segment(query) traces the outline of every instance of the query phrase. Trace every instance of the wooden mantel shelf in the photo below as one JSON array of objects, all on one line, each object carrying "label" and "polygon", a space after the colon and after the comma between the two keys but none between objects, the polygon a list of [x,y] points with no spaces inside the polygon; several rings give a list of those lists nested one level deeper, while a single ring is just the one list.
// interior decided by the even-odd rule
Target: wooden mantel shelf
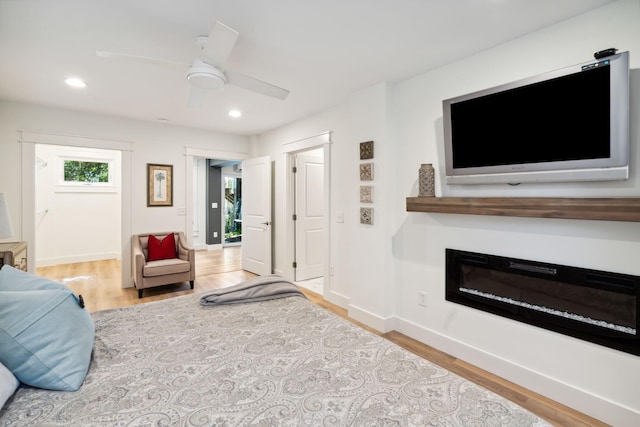
[{"label": "wooden mantel shelf", "polygon": [[625,197],[615,198],[517,198],[474,197],[406,197],[406,211],[416,212],[506,216],[594,220],[640,222],[640,198]]}]

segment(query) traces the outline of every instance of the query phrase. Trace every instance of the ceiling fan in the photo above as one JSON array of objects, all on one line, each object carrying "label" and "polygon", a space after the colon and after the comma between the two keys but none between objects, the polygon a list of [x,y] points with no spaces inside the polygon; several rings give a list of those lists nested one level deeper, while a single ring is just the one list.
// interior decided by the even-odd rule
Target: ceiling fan
[{"label": "ceiling fan", "polygon": [[187,105],[191,107],[201,107],[208,91],[222,89],[228,84],[243,88],[261,94],[283,100],[287,97],[289,91],[261,80],[225,69],[224,66],[239,36],[238,32],[220,22],[216,23],[208,36],[200,36],[196,37],[196,43],[201,49],[201,56],[194,59],[193,64],[188,64],[161,59],[114,52],[100,51],[95,52],[99,57],[131,60],[141,62],[186,67],[187,71],[186,77],[190,87]]}]

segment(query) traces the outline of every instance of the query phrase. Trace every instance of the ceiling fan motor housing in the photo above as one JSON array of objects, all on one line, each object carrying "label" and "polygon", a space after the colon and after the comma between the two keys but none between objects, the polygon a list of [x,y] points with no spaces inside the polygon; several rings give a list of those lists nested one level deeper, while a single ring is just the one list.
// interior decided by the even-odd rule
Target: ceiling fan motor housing
[{"label": "ceiling fan motor housing", "polygon": [[193,64],[189,69],[187,74],[187,78],[190,84],[196,87],[211,90],[219,90],[224,88],[227,83],[226,77],[222,71],[211,65],[206,63],[199,59],[196,59]]},{"label": "ceiling fan motor housing", "polygon": [[183,67],[188,69],[186,76],[190,87],[187,107],[200,107],[207,93],[216,90],[222,90],[228,84],[274,98],[283,100],[288,96],[289,91],[258,79],[229,70],[224,73],[226,63],[239,35],[237,31],[217,21],[212,30],[208,36],[200,36],[196,37],[196,43],[201,52],[201,57],[193,61],[191,65],[185,63],[143,56],[120,53],[100,51],[95,52],[98,56],[108,58],[117,58],[141,62]]}]

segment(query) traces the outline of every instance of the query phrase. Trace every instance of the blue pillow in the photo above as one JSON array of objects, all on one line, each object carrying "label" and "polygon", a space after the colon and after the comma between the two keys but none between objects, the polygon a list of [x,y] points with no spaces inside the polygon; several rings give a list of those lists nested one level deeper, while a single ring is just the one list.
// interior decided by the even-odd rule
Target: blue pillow
[{"label": "blue pillow", "polygon": [[16,270],[6,273],[6,266],[0,270],[0,363],[4,364],[21,382],[31,386],[53,390],[74,391],[81,386],[89,368],[95,335],[95,328],[91,317],[87,311],[80,307],[76,295],[66,286]]},{"label": "blue pillow", "polygon": [[[70,290],[70,288],[65,285],[55,281],[34,275],[14,268],[8,265],[6,265],[0,269],[0,291],[20,291],[43,290],[49,289]],[[80,305],[80,306],[84,308],[84,302],[81,296],[76,296],[74,294]]]},{"label": "blue pillow", "polygon": [[0,291],[21,291],[42,290],[51,289],[70,290],[67,286],[49,279],[43,278],[14,268],[8,265],[4,265],[0,270]]}]

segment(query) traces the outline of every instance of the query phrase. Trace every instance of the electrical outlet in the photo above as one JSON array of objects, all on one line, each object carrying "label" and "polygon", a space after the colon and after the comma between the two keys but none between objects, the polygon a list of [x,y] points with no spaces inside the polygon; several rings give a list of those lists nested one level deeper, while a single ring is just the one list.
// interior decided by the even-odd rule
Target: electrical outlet
[{"label": "electrical outlet", "polygon": [[419,292],[419,299],[418,297],[419,304],[420,306],[427,307],[427,293],[425,292]]},{"label": "electrical outlet", "polygon": [[218,232],[214,232],[213,235],[214,238],[217,238],[218,236]]}]

